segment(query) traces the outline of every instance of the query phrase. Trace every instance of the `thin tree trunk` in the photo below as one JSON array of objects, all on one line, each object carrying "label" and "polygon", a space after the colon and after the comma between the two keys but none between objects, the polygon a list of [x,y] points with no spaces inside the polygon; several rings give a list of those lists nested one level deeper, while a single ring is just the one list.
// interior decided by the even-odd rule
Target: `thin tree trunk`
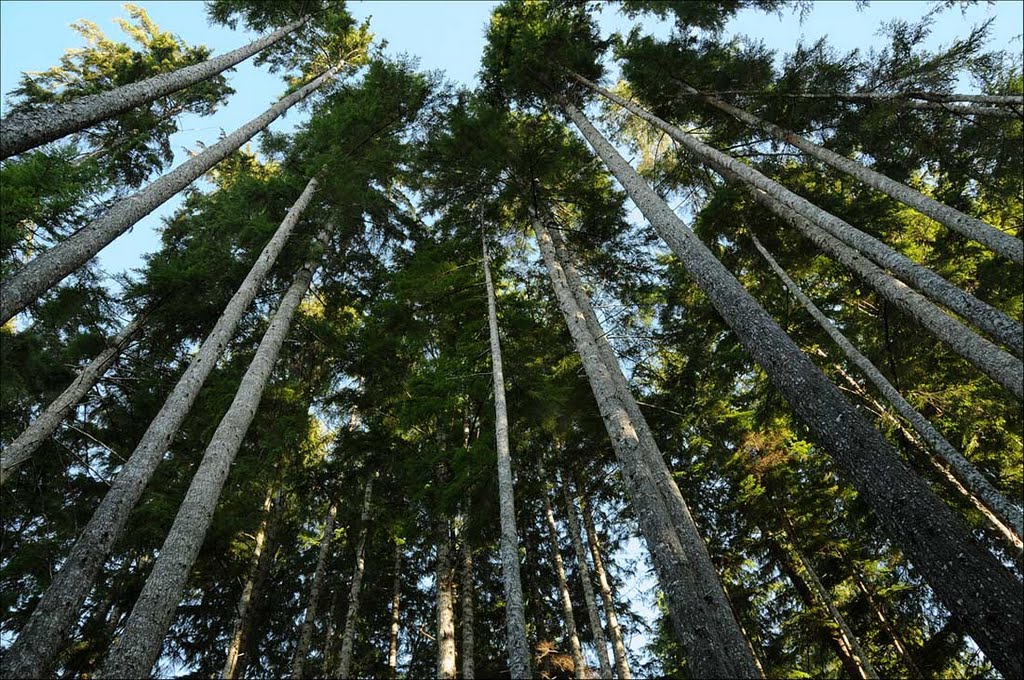
[{"label": "thin tree trunk", "polygon": [[216,506],[231,466],[256,412],[295,313],[309,287],[329,233],[325,231],[319,235],[312,255],[301,269],[281,300],[227,411],[221,420],[205,452],[151,573],[130,615],[123,634],[113,646],[100,675],[117,679],[148,676],[159,655],[164,637],[173,620],[190,572],[212,522]]},{"label": "thin tree trunk", "polygon": [[519,558],[519,540],[516,525],[514,498],[514,484],[511,465],[507,410],[500,340],[496,311],[496,298],[490,270],[486,234],[483,238],[483,263],[488,302],[488,318],[495,405],[496,444],[498,476],[500,535],[500,552],[505,599],[506,628],[510,671],[513,678],[531,677],[530,662],[530,652],[526,637],[525,617]]},{"label": "thin tree trunk", "polygon": [[580,578],[582,582],[585,601],[598,658],[601,678],[612,678],[612,669],[608,654],[607,644],[587,561],[586,550],[582,541],[579,519],[575,507],[575,502],[566,483],[562,482],[562,491],[568,528],[575,552]]},{"label": "thin tree trunk", "polygon": [[242,661],[252,624],[252,612],[257,598],[261,565],[264,561],[263,552],[271,532],[272,508],[275,504],[275,495],[279,494],[272,486],[268,488],[262,510],[262,520],[255,536],[254,547],[242,593],[236,608],[236,615],[228,648],[224,667],[221,673],[222,680],[232,680],[243,675],[244,665]]},{"label": "thin tree trunk", "polygon": [[775,273],[819,325],[842,350],[849,360],[854,363],[892,406],[907,420],[935,454],[941,458],[964,487],[984,504],[991,513],[990,518],[1006,526],[996,528],[1004,534],[1008,527],[1020,538],[1024,533],[1024,513],[1012,504],[956,449],[943,437],[925,417],[916,410],[882,374],[835,326],[788,275],[758,239],[751,233],[753,243]]},{"label": "thin tree trunk", "polygon": [[557,257],[550,233],[534,211],[532,222],[555,293],[582,361],[622,470],[624,481],[668,603],[672,620],[695,675],[711,677],[761,677],[761,672],[732,610],[704,543],[662,458],[646,427],[634,425],[630,409],[622,403],[630,398],[621,393],[606,364],[566,279],[566,275]]},{"label": "thin tree trunk", "polygon": [[305,16],[274,32],[235,50],[214,58],[94,95],[84,96],[62,103],[10,115],[0,122],[0,160],[81,130],[107,119],[209,79],[273,45],[304,24],[309,17]]},{"label": "thin tree trunk", "polygon": [[202,387],[233,334],[238,323],[255,296],[316,189],[317,180],[311,179],[227,305],[224,311],[155,417],[80,536],[71,552],[14,643],[0,662],[0,675],[8,677],[36,677],[44,674],[65,636],[77,620],[78,614],[108,553],[123,533],[127,520]]},{"label": "thin tree trunk", "polygon": [[142,327],[145,315],[138,315],[110,340],[106,348],[99,354],[83,369],[69,386],[30,424],[28,428],[3,450],[0,456],[0,485],[4,484],[18,467],[32,456],[41,444],[49,438],[52,433],[111,366],[128,342]]},{"label": "thin tree trunk", "polygon": [[997,669],[1010,678],[1024,673],[1024,620],[1024,600],[1018,581],[971,534],[962,521],[944,504],[798,348],[767,313],[575,107],[566,104],[567,113],[627,191],[631,198],[680,260],[739,339],[822,446],[831,455],[938,596],[960,620]]},{"label": "thin tree trunk", "polygon": [[338,64],[294,92],[284,97],[262,114],[159,178],[137,193],[118,202],[102,215],[29,263],[0,284],[0,324],[4,323],[84,264],[111,242],[236,150],[293,106],[306,98],[334,76],[344,65]]},{"label": "thin tree trunk", "polygon": [[567,639],[574,664],[574,677],[579,678],[589,678],[590,674],[582,650],[577,631],[572,603],[559,545],[557,526],[550,500],[549,494],[546,490],[543,495],[545,518],[547,526],[549,543],[559,587],[560,600],[562,607]]},{"label": "thin tree trunk", "polygon": [[307,602],[300,634],[293,660],[291,677],[297,679],[302,678],[306,659],[312,640],[314,622],[316,618],[326,565],[333,537],[337,510],[336,505],[332,504],[329,509],[319,547],[318,556],[310,586]]},{"label": "thin tree trunk", "polygon": [[712,96],[703,94],[683,83],[683,89],[703,101],[725,112],[750,126],[764,131],[772,136],[797,148],[814,158],[848,175],[935,220],[952,230],[985,245],[992,250],[1018,264],[1024,264],[1024,242],[981,220],[963,213],[861,164],[814,143],[795,132],[783,128]]},{"label": "thin tree trunk", "polygon": [[341,679],[346,680],[349,676],[351,668],[355,634],[355,628],[360,602],[362,581],[365,570],[365,549],[369,525],[373,488],[373,474],[371,473],[366,482],[360,520],[360,529],[356,549],[356,557],[350,586],[340,660],[337,675]]},{"label": "thin tree trunk", "polygon": [[452,543],[450,521],[443,517],[439,523],[438,538],[436,553],[436,611],[437,674],[438,680],[454,680],[457,674],[454,615],[455,585]]},{"label": "thin tree trunk", "polygon": [[394,575],[392,594],[388,662],[389,676],[390,680],[395,680],[397,676],[397,666],[399,643],[400,616],[401,574],[402,552],[401,545],[397,540],[395,544]]},{"label": "thin tree trunk", "polygon": [[462,524],[460,554],[460,585],[462,644],[461,652],[462,664],[462,677],[466,680],[473,680],[475,676],[474,658],[475,654],[474,629],[474,587],[472,549],[468,539],[467,527],[468,519],[464,516]]},{"label": "thin tree trunk", "polygon": [[866,583],[856,562],[848,559],[843,560],[852,565],[854,580],[866,599],[872,613],[889,636],[911,678],[923,678],[924,676],[914,661],[913,657],[902,637],[885,611],[884,605],[878,602]]},{"label": "thin tree trunk", "polygon": [[589,503],[585,502],[581,504],[584,528],[586,532],[590,553],[593,560],[595,573],[603,602],[605,614],[611,639],[617,677],[621,680],[628,680],[632,678],[620,625],[615,611],[614,594],[606,572],[600,550],[600,544]]},{"label": "thin tree trunk", "polygon": [[[717,172],[723,167],[738,176],[751,191],[755,189],[765,192],[783,204],[865,255],[929,297],[961,315],[982,330],[1006,345],[1014,348],[1018,355],[1024,353],[1024,327],[999,310],[975,298],[930,270],[912,261],[883,243],[778,184],[749,166],[701,142],[633,103],[573,73],[574,79],[663,131]],[[1004,369],[1017,375],[1009,381],[1017,386],[1015,392],[1022,396],[1020,361]]]}]

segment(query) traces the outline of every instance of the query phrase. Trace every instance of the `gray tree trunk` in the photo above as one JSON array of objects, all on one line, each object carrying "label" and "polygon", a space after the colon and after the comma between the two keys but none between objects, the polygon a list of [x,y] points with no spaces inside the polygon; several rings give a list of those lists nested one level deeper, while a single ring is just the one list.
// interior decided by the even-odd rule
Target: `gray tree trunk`
[{"label": "gray tree trunk", "polygon": [[[914,262],[876,239],[816,206],[745,164],[701,142],[636,105],[573,73],[576,80],[663,131],[717,172],[722,168],[729,170],[742,180],[744,184],[768,194],[783,204],[857,250],[907,283],[915,286],[927,296],[959,314],[1000,342],[1014,348],[1015,354],[1024,355],[1024,327],[999,310],[975,298],[930,270]],[[1017,385],[1021,382],[1018,368]]]},{"label": "gray tree trunk", "polygon": [[400,616],[401,576],[402,550],[401,544],[396,540],[395,546],[394,573],[391,607],[391,618],[389,636],[388,668],[390,680],[395,680],[397,676],[397,667],[399,644]]},{"label": "gray tree trunk", "polygon": [[9,445],[3,449],[0,455],[0,485],[4,484],[18,467],[31,457],[43,442],[47,440],[58,426],[105,373],[119,355],[124,347],[143,325],[144,315],[140,315],[130,322],[108,342],[108,346],[87,365],[82,370],[70,385]]},{"label": "gray tree trunk", "polygon": [[[721,95],[731,94],[795,98],[844,100],[859,103],[883,103],[901,108],[944,111],[960,115],[976,115],[1009,118],[1018,118],[1022,115],[1015,107],[1022,105],[1021,97],[1014,95],[977,95],[918,92],[894,93],[872,92],[832,93],[788,92],[770,92],[750,90],[721,90],[710,94]],[[955,102],[969,102],[966,106]]]},{"label": "gray tree trunk", "polygon": [[514,486],[511,464],[507,410],[500,340],[496,311],[496,298],[489,265],[489,259],[485,235],[483,239],[483,263],[488,302],[488,319],[495,403],[495,418],[498,477],[500,533],[500,555],[505,597],[506,629],[510,671],[513,678],[531,677],[529,647],[527,643],[525,617],[519,558],[519,542],[515,519]]},{"label": "gray tree trunk", "polygon": [[454,614],[455,584],[450,521],[443,517],[439,523],[435,563],[436,577],[436,612],[437,674],[438,680],[455,680],[457,672]]},{"label": "gray tree trunk", "polygon": [[582,582],[585,601],[598,658],[601,678],[612,678],[612,668],[608,654],[607,644],[587,561],[586,550],[582,541],[579,519],[575,507],[575,502],[570,492],[567,484],[563,482],[561,486],[566,513],[567,525],[576,555],[580,578]]},{"label": "gray tree trunk", "polygon": [[601,135],[578,109],[566,104],[566,112],[627,191],[632,200],[680,260],[757,363],[811,431],[818,443],[831,454],[845,475],[874,510],[882,525],[915,565],[938,596],[961,622],[998,670],[1010,678],[1024,674],[1024,596],[1016,579],[973,537],[961,519],[955,516],[799,349],[768,314]]},{"label": "gray tree trunk", "polygon": [[606,572],[600,550],[600,544],[589,503],[583,502],[582,507],[582,513],[584,526],[587,536],[590,553],[593,560],[595,572],[604,607],[609,633],[611,639],[616,672],[616,676],[621,680],[628,680],[632,678],[620,625],[618,621],[614,603],[614,594]]},{"label": "gray tree trunk", "polygon": [[848,175],[935,220],[952,230],[985,245],[992,250],[1018,264],[1024,264],[1024,242],[981,220],[963,213],[861,164],[814,143],[795,132],[783,128],[712,96],[703,94],[688,85],[682,85],[685,91],[743,122],[799,149],[814,158]]},{"label": "gray tree trunk", "polygon": [[34,110],[13,114],[0,121],[0,160],[89,127],[97,123],[193,85],[204,81],[232,67],[276,43],[304,24],[310,18],[306,16],[266,36],[237,49],[217,57],[98,94],[80,97],[70,101]]},{"label": "gray tree trunk", "polygon": [[1024,534],[1024,513],[997,490],[992,485],[961,453],[946,440],[924,416],[917,411],[882,374],[869,359],[857,350],[853,345],[787,274],[756,236],[750,234],[753,243],[775,273],[819,325],[842,350],[847,357],[879,391],[898,413],[906,419],[934,453],[940,457],[960,483],[986,506],[997,521],[1003,523],[1006,527],[996,527],[1003,533],[1008,526],[1019,538]]},{"label": "gray tree trunk", "polygon": [[361,589],[363,576],[365,572],[365,548],[370,519],[374,477],[371,473],[366,482],[360,520],[360,529],[356,549],[356,556],[350,586],[346,616],[341,649],[341,657],[336,677],[346,680],[350,676],[355,634],[355,627],[360,604]]},{"label": "gray tree trunk", "polygon": [[298,679],[303,677],[305,663],[312,640],[314,622],[316,618],[326,565],[334,532],[337,509],[336,505],[332,504],[329,509],[319,547],[317,560],[311,581],[307,602],[300,634],[293,660],[291,678]]},{"label": "gray tree trunk", "polygon": [[0,285],[0,324],[4,323],[85,263],[111,242],[236,150],[293,106],[306,98],[334,76],[344,65],[338,64],[298,90],[284,97],[262,114],[156,180],[140,191],[118,202],[104,214],[30,262]]},{"label": "gray tree trunk", "polygon": [[466,680],[473,680],[475,676],[474,658],[475,654],[474,629],[474,587],[472,549],[468,539],[467,530],[468,519],[464,517],[461,534],[460,557],[460,587],[462,643],[461,653],[462,665],[462,677]]},{"label": "gray tree trunk", "polygon": [[583,364],[622,470],[624,482],[646,542],[678,636],[695,675],[710,677],[761,677],[761,672],[731,608],[703,541],[646,426],[635,425],[630,414],[633,410],[622,403],[631,399],[620,391],[590,331],[556,254],[551,235],[542,220],[534,212],[532,223],[558,301]]},{"label": "gray tree trunk", "polygon": [[260,255],[146,431],[138,445],[121,470],[23,629],[0,663],[0,675],[7,677],[35,677],[43,675],[69,630],[77,621],[79,612],[109,551],[121,536],[132,511],[208,377],[233,334],[238,323],[255,296],[317,188],[315,177],[308,184]]},{"label": "gray tree trunk", "polygon": [[124,631],[112,647],[101,673],[101,677],[116,678],[142,677],[149,674],[159,655],[164,637],[173,620],[187,580],[213,518],[219,498],[231,466],[256,412],[295,313],[309,287],[320,260],[327,233],[322,231],[313,254],[299,272],[281,300],[227,411],[221,420],[205,452],[151,573],[129,617]]},{"label": "gray tree trunk", "polygon": [[577,631],[572,603],[560,550],[557,527],[549,495],[545,489],[543,495],[545,518],[547,526],[549,543],[559,588],[560,602],[562,607],[566,633],[566,637],[574,664],[574,677],[579,678],[589,678],[590,674],[586,661],[583,655],[582,648]]}]

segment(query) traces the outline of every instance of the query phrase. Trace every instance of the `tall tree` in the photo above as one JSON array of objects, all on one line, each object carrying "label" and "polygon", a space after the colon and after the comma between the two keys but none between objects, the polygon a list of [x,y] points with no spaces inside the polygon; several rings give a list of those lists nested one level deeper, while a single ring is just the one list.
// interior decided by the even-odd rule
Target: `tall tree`
[{"label": "tall tree", "polygon": [[305,611],[298,641],[296,646],[292,668],[291,677],[298,679],[303,677],[305,662],[312,640],[314,622],[316,617],[329,552],[334,532],[337,509],[336,505],[332,504],[329,509],[321,538],[316,565],[310,583]]},{"label": "tall tree", "polygon": [[355,548],[355,558],[348,596],[342,641],[341,656],[336,676],[347,679],[350,675],[356,624],[358,619],[363,578],[365,572],[366,546],[367,535],[369,530],[374,479],[372,472],[365,483],[358,538]]}]

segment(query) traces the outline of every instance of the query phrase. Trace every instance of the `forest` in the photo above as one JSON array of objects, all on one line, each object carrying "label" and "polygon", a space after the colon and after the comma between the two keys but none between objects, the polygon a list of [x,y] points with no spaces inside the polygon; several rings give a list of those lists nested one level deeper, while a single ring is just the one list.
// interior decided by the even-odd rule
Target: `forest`
[{"label": "forest", "polygon": [[[724,30],[741,11],[799,22],[811,0],[502,0],[492,11],[473,89],[384,50],[387,39],[338,0],[208,0],[207,21],[260,37],[217,52],[160,28],[142,8],[126,4],[122,43],[87,21],[75,25],[83,43],[17,83],[0,122],[0,675],[4,678],[852,678],[1024,678],[1024,241],[1024,82],[1021,52],[992,45],[990,20],[936,49],[927,42],[936,18],[972,3],[940,0],[880,27],[881,47],[842,52],[823,39],[778,50]],[[250,61],[280,78],[277,103],[177,162],[171,140],[185,115],[209,116],[233,97],[232,68]],[[158,246],[134,270],[108,275],[96,256],[175,196],[182,200],[160,223]],[[597,20],[615,13],[632,28],[605,36]],[[299,121],[290,132],[270,129],[286,113]]]}]

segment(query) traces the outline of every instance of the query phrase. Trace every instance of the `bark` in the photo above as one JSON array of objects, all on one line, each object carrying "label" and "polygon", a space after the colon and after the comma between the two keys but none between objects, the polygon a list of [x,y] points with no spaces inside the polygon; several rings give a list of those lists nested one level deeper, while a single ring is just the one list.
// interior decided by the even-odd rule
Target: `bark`
[{"label": "bark", "polygon": [[392,592],[388,663],[389,675],[390,680],[395,680],[397,676],[397,666],[399,639],[400,621],[401,570],[402,554],[401,544],[396,541],[395,547],[394,570],[394,578]]},{"label": "bark", "polygon": [[579,519],[575,507],[575,502],[566,483],[562,483],[562,490],[568,528],[575,552],[580,578],[582,582],[585,601],[598,658],[601,678],[612,678],[612,669],[607,650],[607,643],[597,604],[586,555],[586,550],[582,542]]},{"label": "bark", "polygon": [[985,245],[992,250],[1018,264],[1024,264],[1024,242],[981,220],[963,213],[861,164],[814,143],[793,131],[783,128],[712,96],[702,94],[688,85],[682,85],[685,91],[743,122],[799,149],[808,155],[844,173],[937,221],[949,229]]},{"label": "bark", "polygon": [[332,504],[329,509],[320,543],[317,560],[311,581],[307,602],[300,634],[293,660],[291,677],[297,679],[303,677],[305,663],[312,640],[314,622],[316,618],[326,565],[334,532],[337,509],[336,505]]},{"label": "bark", "polygon": [[112,241],[159,207],[236,150],[293,106],[306,98],[334,76],[343,66],[338,64],[295,92],[284,97],[262,114],[156,180],[140,191],[118,202],[104,214],[35,259],[4,281],[0,287],[0,324],[4,323],[84,264]]},{"label": "bark", "polygon": [[356,549],[355,562],[350,585],[340,661],[337,676],[344,680],[350,676],[355,634],[355,626],[359,611],[362,581],[365,570],[365,550],[370,517],[373,488],[373,478],[372,473],[366,482],[360,520],[360,529]]},{"label": "bark", "polygon": [[930,489],[812,363],[754,299],[575,107],[566,106],[566,111],[618,179],[642,213],[663,238],[749,352],[819,443],[834,459],[843,473],[873,510],[884,528],[919,570],[941,601],[957,616],[997,669],[1010,678],[1024,674],[1024,620],[1024,597],[1014,576],[972,536],[967,527]]},{"label": "bark", "polygon": [[236,609],[236,616],[228,648],[224,667],[221,674],[222,680],[232,680],[243,675],[246,663],[243,662],[252,625],[252,613],[259,594],[261,583],[261,566],[270,561],[263,557],[265,547],[270,541],[272,514],[272,507],[275,503],[275,495],[279,495],[276,503],[280,503],[279,492],[269,487],[263,505],[263,518],[255,537],[254,547],[244,587]]},{"label": "bark", "polygon": [[464,521],[462,528],[460,563],[461,570],[460,577],[460,587],[462,642],[461,656],[462,660],[462,677],[466,680],[471,680],[475,679],[474,654],[474,591],[472,549],[468,540],[467,529],[468,522]]},{"label": "bark", "polygon": [[8,677],[36,677],[42,675],[74,623],[108,553],[122,534],[131,513],[207,378],[222,354],[236,327],[280,253],[304,209],[308,205],[318,185],[312,178],[260,255],[148,428],[79,538],[67,559],[43,596],[18,638],[0,663],[0,675]]},{"label": "bark", "polygon": [[[751,235],[753,243],[775,273],[819,325],[842,350],[847,357],[879,391],[888,402],[909,422],[935,455],[939,456],[962,485],[985,505],[997,521],[1006,525],[1020,538],[1024,533],[1024,513],[994,488],[988,480],[955,448],[945,439],[923,415],[916,410],[882,374],[869,359],[857,350],[853,345],[787,274],[756,237]],[[997,527],[1001,532],[1005,532],[1005,527]]]},{"label": "bark", "polygon": [[514,499],[514,484],[511,465],[508,419],[499,332],[496,311],[496,298],[489,265],[489,259],[485,235],[483,239],[483,263],[488,302],[488,318],[495,404],[495,419],[499,501],[500,537],[500,555],[505,598],[506,629],[510,671],[513,678],[531,677],[529,647],[527,642],[523,593],[520,573],[519,548]]},{"label": "bark", "polygon": [[574,664],[574,677],[579,678],[586,678],[591,677],[583,654],[576,627],[574,613],[560,549],[556,522],[548,493],[545,491],[543,495],[545,518],[547,526],[549,543],[559,587],[560,601],[562,607],[567,639]]},{"label": "bark", "polygon": [[645,539],[679,639],[696,676],[717,677],[758,677],[762,674],[730,606],[723,588],[694,522],[646,426],[635,426],[629,410],[622,402],[629,399],[617,387],[590,331],[557,257],[550,233],[534,211],[533,225],[556,296],[583,364],[622,470],[625,485]]},{"label": "bark", "polygon": [[[723,168],[735,174],[752,193],[756,189],[768,194],[789,208],[862,253],[879,265],[892,271],[894,275],[917,288],[928,297],[956,312],[1002,343],[1013,348],[1018,355],[1024,354],[1024,327],[999,310],[975,298],[933,272],[895,251],[883,243],[790,191],[747,165],[701,142],[636,105],[585,79],[574,74],[576,80],[663,131],[720,174]],[[1018,362],[1017,367],[1007,370],[1016,372],[1017,393],[1020,397],[1022,379]]]},{"label": "bark", "polygon": [[28,428],[3,450],[0,459],[0,485],[4,484],[22,463],[28,460],[104,374],[117,358],[130,339],[141,329],[145,317],[140,315],[130,322],[110,340],[106,348],[84,367],[72,383],[30,424]]},{"label": "bark", "polygon": [[939,103],[947,103],[964,102],[994,105],[1024,105],[1024,95],[979,95],[952,93],[940,93],[917,91],[886,93],[888,92],[854,92],[832,93],[794,92],[771,92],[752,90],[722,90],[712,93],[717,95],[728,94],[755,95],[796,98],[840,99],[855,101],[895,101],[903,99],[914,99]]},{"label": "bark", "polygon": [[455,583],[450,522],[446,517],[439,522],[438,541],[436,552],[436,608],[437,676],[439,680],[454,680],[456,676],[456,658],[454,618]]},{"label": "bark", "polygon": [[595,574],[601,595],[608,627],[608,631],[611,638],[616,675],[621,680],[631,680],[632,676],[628,664],[622,633],[615,610],[614,594],[606,572],[600,550],[600,544],[589,503],[582,503],[582,515],[590,552],[594,565]]},{"label": "bark", "polygon": [[264,37],[223,55],[98,94],[81,97],[62,103],[10,115],[0,122],[0,160],[89,127],[97,123],[209,79],[273,45],[301,26],[308,20],[306,16]]},{"label": "bark", "polygon": [[143,677],[149,674],[159,655],[164,637],[172,622],[188,578],[213,518],[216,506],[231,466],[256,412],[295,313],[309,287],[321,256],[322,245],[327,239],[327,231],[318,237],[319,246],[301,269],[282,298],[239,385],[232,403],[220,422],[205,452],[151,573],[129,617],[124,631],[112,648],[100,676],[115,678]]}]

